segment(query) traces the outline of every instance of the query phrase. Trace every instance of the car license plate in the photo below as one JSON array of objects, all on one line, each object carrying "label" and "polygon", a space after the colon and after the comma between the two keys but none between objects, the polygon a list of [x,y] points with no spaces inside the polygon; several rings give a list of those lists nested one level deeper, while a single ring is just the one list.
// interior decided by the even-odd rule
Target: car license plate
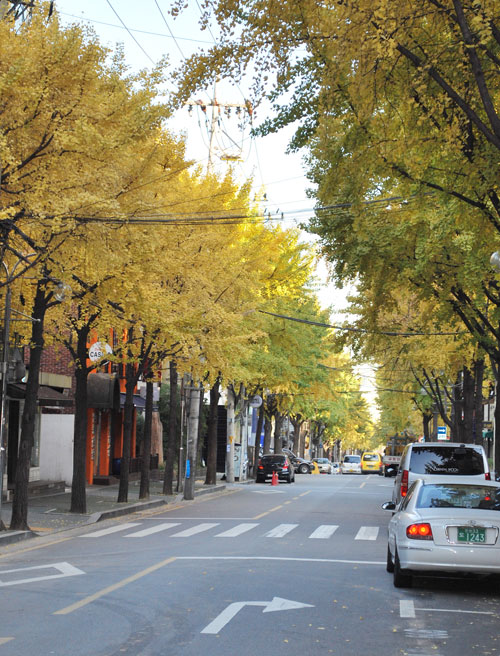
[{"label": "car license plate", "polygon": [[479,527],[458,527],[457,540],[459,542],[476,543],[481,544],[486,542],[486,532],[485,528]]}]

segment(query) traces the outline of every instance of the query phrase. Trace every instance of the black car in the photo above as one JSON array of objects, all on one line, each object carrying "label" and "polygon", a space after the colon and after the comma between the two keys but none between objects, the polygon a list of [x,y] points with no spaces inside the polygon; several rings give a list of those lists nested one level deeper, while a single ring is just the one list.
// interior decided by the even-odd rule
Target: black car
[{"label": "black car", "polygon": [[310,474],[314,469],[314,464],[310,461],[304,459],[297,456],[291,451],[287,449],[283,449],[283,451],[289,458],[294,468],[295,473],[306,474]]},{"label": "black car", "polygon": [[291,483],[295,481],[295,471],[287,455],[285,454],[264,454],[259,460],[256,477],[256,483],[264,483],[266,479],[271,478],[275,471],[278,475],[278,480],[282,480]]}]

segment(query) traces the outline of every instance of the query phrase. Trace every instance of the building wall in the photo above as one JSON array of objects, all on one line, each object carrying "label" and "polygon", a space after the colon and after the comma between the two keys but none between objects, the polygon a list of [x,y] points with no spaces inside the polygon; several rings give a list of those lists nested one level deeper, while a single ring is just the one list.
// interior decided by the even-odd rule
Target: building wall
[{"label": "building wall", "polygon": [[65,481],[67,485],[71,485],[73,469],[73,448],[74,414],[42,414],[41,418],[40,453],[40,480],[57,481]]}]

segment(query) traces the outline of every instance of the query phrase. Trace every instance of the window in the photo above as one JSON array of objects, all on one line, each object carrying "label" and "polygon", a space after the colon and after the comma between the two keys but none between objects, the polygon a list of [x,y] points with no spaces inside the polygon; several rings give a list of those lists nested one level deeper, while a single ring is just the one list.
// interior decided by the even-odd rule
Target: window
[{"label": "window", "polygon": [[491,486],[469,485],[449,485],[442,484],[438,485],[426,485],[421,488],[418,500],[416,505],[420,508],[469,508],[500,511],[500,489]]},{"label": "window", "polygon": [[419,446],[412,449],[410,464],[409,470],[414,473],[448,475],[478,475],[484,473],[484,461],[481,453],[473,448],[461,447],[431,447]]}]

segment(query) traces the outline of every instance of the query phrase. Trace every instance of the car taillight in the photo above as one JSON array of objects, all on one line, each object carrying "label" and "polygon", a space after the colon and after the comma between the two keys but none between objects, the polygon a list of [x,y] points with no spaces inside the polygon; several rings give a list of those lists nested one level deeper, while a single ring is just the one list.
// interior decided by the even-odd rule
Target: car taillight
[{"label": "car taillight", "polygon": [[288,470],[288,465],[286,464],[284,464],[282,468],[282,471]]},{"label": "car taillight", "polygon": [[491,480],[491,476],[490,472],[485,472],[485,480]]},{"label": "car taillight", "polygon": [[258,467],[259,470],[263,470],[264,469],[263,465],[259,464]]},{"label": "car taillight", "polygon": [[406,496],[408,491],[408,487],[409,471],[407,470],[403,470],[401,481],[401,486],[400,490],[401,494],[401,498]]},{"label": "car taillight", "polygon": [[406,532],[407,537],[411,539],[432,540],[433,538],[432,531],[431,527],[429,523],[415,523],[417,524],[412,524],[407,527]]}]

